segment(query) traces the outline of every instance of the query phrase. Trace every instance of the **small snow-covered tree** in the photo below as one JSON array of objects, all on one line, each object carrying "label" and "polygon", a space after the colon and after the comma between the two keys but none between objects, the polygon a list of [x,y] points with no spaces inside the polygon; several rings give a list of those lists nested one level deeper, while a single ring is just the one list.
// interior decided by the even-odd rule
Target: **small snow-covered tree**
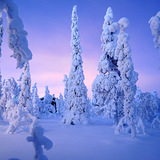
[{"label": "small snow-covered tree", "polygon": [[74,6],[72,12],[72,20],[71,31],[71,35],[72,59],[72,63],[70,72],[68,80],[68,84],[67,103],[67,109],[64,115],[63,122],[67,124],[75,124],[80,123],[84,124],[88,123],[87,120],[87,89],[84,83],[84,77],[82,65],[83,61],[82,60],[81,54],[80,37],[78,27],[78,21],[77,10],[77,6]]},{"label": "small snow-covered tree", "polygon": [[149,21],[151,32],[152,30],[152,34],[154,37],[153,41],[156,49],[157,48],[158,48],[160,52],[160,10],[156,15],[156,16],[151,17]]},{"label": "small snow-covered tree", "polygon": [[4,119],[5,120],[6,120],[5,116],[6,118],[9,110],[10,112],[10,109],[7,109],[6,106],[8,101],[12,99],[16,102],[18,101],[18,93],[19,95],[17,84],[14,78],[13,77],[9,78],[9,79],[5,81],[5,83],[3,87],[3,93],[2,91],[3,95],[0,101],[1,108],[2,107],[3,107],[4,115],[3,113]]},{"label": "small snow-covered tree", "polygon": [[64,91],[64,112],[65,112],[67,108],[67,104],[68,90],[68,78],[66,74],[64,76],[64,80],[63,81],[65,86]]},{"label": "small snow-covered tree", "polygon": [[3,115],[5,121],[9,122],[9,123],[15,120],[13,119],[19,114],[17,104],[14,99],[9,99],[6,104],[5,109],[5,111]]},{"label": "small snow-covered tree", "polygon": [[47,85],[45,88],[45,90],[44,103],[47,104],[51,104],[52,100],[52,95],[51,97],[50,92]]},{"label": "small snow-covered tree", "polygon": [[50,92],[47,85],[45,89],[45,94],[43,104],[43,111],[48,114],[49,113],[55,113],[55,109],[53,105],[52,106],[52,102],[53,98],[51,94],[50,96]]},{"label": "small snow-covered tree", "polygon": [[63,117],[64,109],[64,103],[63,96],[60,92],[59,98],[56,99],[57,113]]},{"label": "small snow-covered tree", "polygon": [[19,92],[18,88],[17,83],[13,77],[9,78],[6,82],[8,87],[11,94],[11,97],[16,100],[17,100],[19,93]]},{"label": "small snow-covered tree", "polygon": [[136,91],[136,83],[138,79],[138,73],[135,72],[134,69],[133,63],[131,57],[131,50],[128,41],[129,40],[128,35],[125,31],[125,29],[128,25],[129,23],[127,18],[121,18],[118,23],[119,23],[120,28],[120,32],[118,36],[117,47],[116,46],[115,57],[117,58],[118,62],[117,61],[118,67],[119,72],[120,70],[121,82],[121,86],[124,92],[124,115],[121,119],[118,125],[115,130],[116,133],[118,133],[122,131],[130,132],[131,130],[131,134],[133,138],[135,137],[136,133],[135,120],[134,122],[135,113],[134,108],[135,110],[135,98],[134,98]]},{"label": "small snow-covered tree", "polygon": [[3,33],[3,30],[1,26],[2,24],[2,15],[3,11],[5,11],[7,15],[8,28],[7,31],[9,36],[8,41],[9,39],[9,43],[8,43],[11,50],[13,50],[13,55],[10,57],[15,57],[13,58],[17,59],[17,68],[22,68],[26,62],[32,59],[32,54],[28,47],[28,42],[26,37],[28,33],[24,30],[24,26],[23,23],[18,14],[18,9],[16,5],[13,1],[14,0],[0,0],[0,5],[1,3],[0,10],[0,44],[1,42],[2,37]]},{"label": "small snow-covered tree", "polygon": [[11,95],[10,89],[8,85],[8,81],[5,81],[2,87],[2,96],[0,100],[0,108],[1,116],[5,111],[5,109],[7,101],[8,101],[12,98]]},{"label": "small snow-covered tree", "polygon": [[27,111],[32,114],[33,110],[32,100],[31,93],[30,88],[31,90],[31,78],[30,73],[29,62],[26,62],[24,66],[24,73],[22,77],[21,84],[21,90],[19,94],[19,107],[23,107],[22,108],[23,111]]},{"label": "small snow-covered tree", "polygon": [[151,124],[152,128],[156,129],[160,129],[160,116],[156,116],[153,120],[153,122]]},{"label": "small snow-covered tree", "polygon": [[9,126],[6,132],[6,133],[10,134],[14,134],[18,128],[28,125],[30,126],[30,131],[37,123],[37,118],[33,116],[27,111],[22,111],[22,108],[18,105],[15,103],[13,99],[12,99],[8,101],[6,106],[10,109],[9,115],[8,113],[8,118]]},{"label": "small snow-covered tree", "polygon": [[139,117],[141,117],[141,119],[150,123],[152,123],[153,120],[156,116],[158,112],[159,107],[158,104],[157,98],[152,94],[148,92],[144,93],[141,93],[136,96],[136,112]]},{"label": "small snow-covered tree", "polygon": [[32,96],[33,110],[33,115],[37,117],[38,118],[39,118],[40,110],[39,111],[40,107],[40,100],[38,94],[38,92],[37,87],[35,82],[33,89],[32,87],[33,91],[32,89],[33,93],[32,91]]},{"label": "small snow-covered tree", "polygon": [[112,7],[109,7],[104,18],[103,31],[101,37],[102,44],[101,47],[102,53],[98,66],[99,76],[98,74],[92,85],[92,89],[93,95],[92,104],[94,108],[95,106],[95,111],[98,114],[102,115],[109,118],[113,117],[115,125],[118,123],[123,114],[122,108],[123,106],[123,93],[121,89],[119,84],[120,78],[119,72],[117,66],[117,60],[114,58],[116,46],[117,34],[118,24],[115,22],[113,22],[113,12],[111,8]]}]

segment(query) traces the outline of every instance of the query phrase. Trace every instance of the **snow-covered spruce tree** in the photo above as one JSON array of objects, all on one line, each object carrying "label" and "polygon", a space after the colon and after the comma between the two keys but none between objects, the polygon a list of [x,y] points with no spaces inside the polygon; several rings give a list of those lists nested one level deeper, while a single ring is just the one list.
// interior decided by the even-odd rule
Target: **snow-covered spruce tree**
[{"label": "snow-covered spruce tree", "polygon": [[[9,36],[9,46],[12,51],[13,49],[13,55],[10,57],[15,57],[13,58],[17,59],[17,68],[21,68],[24,66],[25,62],[30,61],[28,60],[32,59],[32,54],[30,50],[28,48],[28,42],[26,37],[28,33],[24,30],[24,26],[23,23],[18,14],[18,9],[16,5],[13,1],[14,0],[0,0],[0,10],[1,14],[4,10],[5,11],[7,15],[8,29],[7,31]],[[2,32],[0,30],[0,37],[2,36]],[[1,19],[0,22],[0,26],[2,22],[2,20]]]},{"label": "snow-covered spruce tree", "polygon": [[83,61],[82,60],[81,54],[80,37],[78,27],[78,21],[77,10],[77,6],[75,6],[73,7],[72,16],[71,35],[72,59],[72,63],[70,72],[68,80],[68,84],[67,103],[67,109],[64,115],[63,122],[67,124],[76,124],[80,123],[84,124],[88,123],[87,120],[87,115],[88,117],[86,110],[87,112],[87,89],[84,83],[84,77],[82,65]]},{"label": "snow-covered spruce tree", "polygon": [[31,78],[30,73],[29,62],[26,62],[24,66],[24,73],[21,80],[21,90],[19,94],[19,104],[18,104],[20,108],[21,106],[22,110],[22,111],[26,111],[32,114],[33,112],[33,107],[32,103],[31,90],[30,92],[31,88]]},{"label": "snow-covered spruce tree", "polygon": [[40,107],[40,100],[38,95],[38,91],[37,88],[36,83],[35,83],[32,89],[32,93],[33,91],[32,96],[33,110],[33,115],[38,118],[39,118],[40,110],[39,111]]},{"label": "snow-covered spruce tree", "polygon": [[60,92],[59,98],[56,99],[56,103],[57,111],[58,114],[63,117],[64,109],[64,103],[63,96]]},{"label": "snow-covered spruce tree", "polygon": [[[125,32],[125,28],[127,27],[129,23],[127,18],[121,18],[118,23],[119,23],[120,28],[120,32],[118,36],[117,47],[115,53],[115,57],[117,58],[118,62],[118,70],[120,71],[121,81],[121,86],[124,92],[124,117],[122,118],[121,119],[118,125],[115,130],[115,134],[116,132],[117,134],[122,131],[127,132],[131,132],[131,135],[133,139],[136,135],[135,109],[135,98],[134,98],[136,91],[136,83],[138,79],[138,73],[135,72],[134,69],[133,63],[131,57],[131,50],[128,42],[129,38],[127,33]],[[144,128],[141,122],[140,125]]]},{"label": "snow-covered spruce tree", "polygon": [[156,15],[156,16],[151,17],[149,21],[151,32],[152,30],[152,34],[154,37],[153,41],[156,49],[157,48],[158,48],[160,52],[160,10]]},{"label": "snow-covered spruce tree", "polygon": [[122,117],[123,113],[123,93],[121,89],[119,84],[120,78],[119,72],[117,66],[117,60],[114,59],[115,50],[116,46],[117,34],[118,24],[115,22],[113,22],[113,13],[111,7],[109,7],[104,18],[103,31],[101,37],[102,44],[101,47],[102,53],[98,66],[99,76],[98,74],[92,85],[92,89],[93,95],[92,104],[95,109],[96,113],[109,118],[113,117],[115,125],[118,124],[120,118]]},{"label": "snow-covered spruce tree", "polygon": [[55,109],[53,105],[51,104],[53,99],[52,95],[50,95],[50,91],[49,90],[47,85],[45,88],[45,93],[43,105],[44,107],[43,106],[44,110],[43,109],[44,113],[48,113],[46,114],[51,113],[55,113]]},{"label": "snow-covered spruce tree", "polygon": [[47,85],[45,88],[45,90],[44,103],[47,104],[51,104],[52,100],[52,95],[51,97],[50,92]]}]

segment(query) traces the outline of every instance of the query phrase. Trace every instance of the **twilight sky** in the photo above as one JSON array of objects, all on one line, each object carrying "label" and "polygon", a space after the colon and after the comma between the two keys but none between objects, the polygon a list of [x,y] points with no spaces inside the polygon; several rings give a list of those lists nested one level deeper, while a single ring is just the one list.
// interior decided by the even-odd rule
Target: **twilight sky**
[{"label": "twilight sky", "polygon": [[[48,85],[50,92],[58,97],[61,92],[63,95],[64,85],[62,81],[64,74],[69,75],[71,64],[71,55],[70,38],[71,32],[70,28],[71,24],[71,14],[73,5],[77,5],[78,9],[79,23],[79,29],[81,41],[82,51],[83,66],[85,78],[85,83],[88,89],[88,94],[90,98],[92,97],[91,86],[97,74],[97,67],[101,53],[101,43],[100,38],[102,31],[102,27],[106,11],[109,6],[113,9],[114,19],[116,21],[123,17],[128,17],[130,24],[126,31],[127,31],[130,37],[130,44],[132,51],[132,57],[135,69],[139,74],[139,79],[137,84],[143,92],[157,90],[160,97],[160,62],[158,50],[154,49],[153,39],[148,22],[150,18],[160,11],[160,0],[14,0],[19,8],[19,15],[22,19],[26,30],[28,33],[28,37],[29,47],[33,54],[33,58],[30,62],[30,66],[32,81],[32,85],[37,81],[38,91],[40,96],[44,95],[45,86]],[[5,78],[13,77],[17,80],[23,70],[16,69],[16,60],[10,57],[12,51],[8,48],[6,28],[6,20],[4,20],[5,26],[5,31],[2,49],[1,68],[1,72],[3,79]]]}]

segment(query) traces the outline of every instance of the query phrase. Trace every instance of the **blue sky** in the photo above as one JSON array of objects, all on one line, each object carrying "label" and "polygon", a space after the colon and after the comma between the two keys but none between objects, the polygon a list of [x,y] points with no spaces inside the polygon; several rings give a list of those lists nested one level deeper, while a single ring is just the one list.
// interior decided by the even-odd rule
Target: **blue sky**
[{"label": "blue sky", "polygon": [[[132,56],[135,69],[139,74],[139,80],[137,84],[144,92],[148,91],[152,91],[155,89],[160,93],[160,62],[158,50],[154,49],[153,38],[148,23],[149,19],[157,13],[160,9],[160,0],[22,0],[14,0],[19,8],[19,14],[24,23],[25,29],[28,33],[29,48],[30,48],[33,54],[33,58],[30,62],[31,68],[32,84],[36,82],[38,87],[40,96],[43,96],[45,85],[49,86],[50,91],[58,96],[60,92],[63,93],[64,85],[62,81],[64,74],[69,74],[71,62],[71,56],[70,37],[71,33],[70,29],[71,23],[71,16],[72,8],[75,4],[78,6],[79,28],[82,50],[82,56],[84,63],[83,65],[85,78],[85,83],[88,89],[89,96],[91,97],[91,86],[93,81],[97,74],[97,67],[101,52],[100,48],[101,44],[100,38],[102,31],[102,27],[104,19],[104,16],[108,7],[113,8],[114,20],[117,21],[123,17],[128,17],[130,24],[126,30],[131,38],[129,42],[132,50]],[[13,77],[17,79],[23,70],[16,69],[16,61],[9,57],[12,51],[8,49],[7,40],[7,34],[5,29],[2,51],[1,66],[1,70],[3,78]],[[4,20],[5,26],[6,28],[6,20]]]}]

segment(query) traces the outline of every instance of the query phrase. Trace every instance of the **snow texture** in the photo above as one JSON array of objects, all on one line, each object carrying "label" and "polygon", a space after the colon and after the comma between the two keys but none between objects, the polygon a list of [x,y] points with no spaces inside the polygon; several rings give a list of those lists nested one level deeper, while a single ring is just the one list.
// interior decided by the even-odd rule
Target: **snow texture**
[{"label": "snow texture", "polygon": [[155,16],[151,17],[149,21],[150,27],[152,34],[154,37],[153,41],[156,49],[157,47],[160,51],[160,10]]},{"label": "snow texture", "polygon": [[72,20],[71,31],[71,35],[72,59],[72,63],[70,72],[68,80],[68,91],[67,96],[68,94],[67,101],[67,109],[65,112],[63,122],[67,124],[76,124],[80,123],[84,124],[88,123],[87,120],[87,89],[84,83],[84,77],[82,65],[83,61],[82,60],[81,54],[80,37],[78,27],[78,21],[77,10],[77,6],[74,6],[72,12]]},{"label": "snow texture", "polygon": [[[71,125],[67,126],[60,123],[61,119],[57,117],[53,119],[40,119],[38,124],[43,127],[45,131],[44,136],[52,140],[53,144],[53,148],[47,151],[43,150],[45,155],[47,156],[49,160],[159,160],[160,136],[160,131],[155,129],[148,129],[148,135],[137,135],[136,139],[131,139],[129,134],[114,135],[114,128],[112,127],[113,123],[109,120],[104,119],[95,117],[92,121],[92,125],[77,125],[73,126]],[[7,160],[13,157],[18,158],[22,160],[33,160],[34,151],[31,143],[26,141],[26,137],[30,136],[28,132],[20,132],[16,134],[12,135],[7,135],[3,133],[8,125],[0,122],[0,139],[1,143],[0,148],[0,159]]]},{"label": "snow texture", "polygon": [[[0,10],[0,47],[1,49],[2,36],[3,36],[2,19],[2,11],[5,11],[7,15],[8,28],[7,31],[9,36],[8,41],[9,39],[9,46],[12,51],[13,51],[13,55],[10,56],[13,57],[16,59],[17,59],[17,68],[22,68],[26,62],[32,59],[32,54],[28,47],[28,42],[26,37],[28,33],[24,30],[24,26],[23,23],[18,14],[18,9],[15,3],[11,0],[0,0],[1,7]],[[1,50],[0,51],[0,57],[1,55]]]}]

